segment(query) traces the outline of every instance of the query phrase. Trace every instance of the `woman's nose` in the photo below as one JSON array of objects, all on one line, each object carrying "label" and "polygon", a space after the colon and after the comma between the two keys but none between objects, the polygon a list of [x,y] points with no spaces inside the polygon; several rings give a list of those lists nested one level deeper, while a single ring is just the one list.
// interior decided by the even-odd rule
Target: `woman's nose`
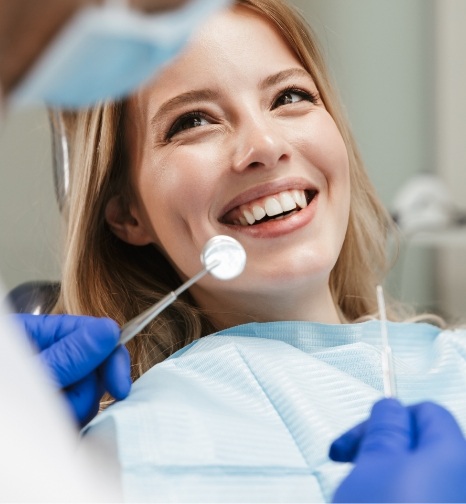
[{"label": "woman's nose", "polygon": [[249,168],[272,168],[276,167],[278,163],[290,157],[291,153],[290,146],[277,127],[265,120],[250,120],[238,128],[240,128],[236,139],[237,145],[236,145],[232,168],[236,171],[243,171]]}]

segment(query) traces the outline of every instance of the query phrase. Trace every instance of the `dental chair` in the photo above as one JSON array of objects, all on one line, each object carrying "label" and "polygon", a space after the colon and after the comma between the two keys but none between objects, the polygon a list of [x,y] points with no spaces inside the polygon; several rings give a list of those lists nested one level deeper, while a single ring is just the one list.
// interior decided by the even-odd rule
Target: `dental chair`
[{"label": "dental chair", "polygon": [[[57,300],[60,290],[60,283],[56,281],[40,280],[24,282],[12,289],[7,295],[4,301],[9,310],[18,313],[31,313],[36,315],[49,313]],[[60,212],[64,212],[69,182],[69,150],[64,123],[59,112],[53,110],[49,110],[49,122],[51,129],[52,136],[53,170],[53,176],[56,198],[59,206]]]},{"label": "dental chair", "polygon": [[5,300],[9,310],[15,313],[31,313],[36,315],[49,313],[58,298],[60,287],[60,283],[51,281],[31,281],[20,284],[9,292]]}]

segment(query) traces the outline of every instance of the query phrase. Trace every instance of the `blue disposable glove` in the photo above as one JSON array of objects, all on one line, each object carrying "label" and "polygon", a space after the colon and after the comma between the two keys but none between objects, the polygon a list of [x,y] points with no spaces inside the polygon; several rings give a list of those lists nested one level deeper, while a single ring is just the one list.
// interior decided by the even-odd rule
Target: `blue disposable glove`
[{"label": "blue disposable glove", "polygon": [[129,352],[122,346],[115,348],[119,337],[119,327],[112,319],[65,315],[40,315],[18,314],[14,316],[39,351],[39,359],[47,369],[59,388],[63,390],[69,404],[79,424],[83,426],[97,414],[101,398],[106,390],[117,400],[125,398],[129,393],[131,386]]},{"label": "blue disposable glove", "polygon": [[337,490],[333,502],[466,502],[466,441],[458,425],[452,415],[445,409],[433,403],[428,402],[404,408],[396,399],[384,399],[375,404],[369,419],[346,433],[334,442],[330,449],[330,459],[341,462],[355,462],[355,467]]}]

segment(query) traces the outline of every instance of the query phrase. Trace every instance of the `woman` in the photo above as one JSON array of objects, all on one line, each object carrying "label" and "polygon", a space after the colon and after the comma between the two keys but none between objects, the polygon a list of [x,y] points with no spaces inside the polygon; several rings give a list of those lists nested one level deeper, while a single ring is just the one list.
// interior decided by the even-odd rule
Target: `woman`
[{"label": "woman", "polygon": [[[73,173],[68,212],[68,237],[62,291],[56,311],[114,317],[121,325],[200,270],[199,254],[206,240],[219,233],[236,237],[246,249],[248,261],[244,274],[226,283],[206,276],[128,345],[137,380],[130,398],[107,409],[87,431],[87,435],[110,443],[118,460],[125,494],[130,500],[241,501],[328,501],[347,468],[328,461],[328,446],[335,436],[365,417],[382,390],[378,322],[360,322],[376,311],[375,287],[386,273],[385,238],[391,224],[367,177],[313,39],[301,21],[280,0],[240,0],[234,8],[211,19],[184,54],[124,104],[108,104],[67,119],[73,150]],[[399,396],[408,403],[429,397],[447,404],[460,419],[466,420],[466,402],[458,397],[466,382],[463,366],[464,337],[424,324],[390,324],[390,334],[397,367]]]},{"label": "woman", "polygon": [[[174,288],[199,267],[198,261],[188,270],[181,272],[176,270],[159,247],[136,242],[136,246],[127,246],[129,239],[116,239],[114,234],[122,234],[113,223],[117,211],[126,210],[130,218],[129,206],[135,199],[128,162],[136,163],[132,153],[143,148],[134,142],[150,143],[151,131],[142,131],[132,110],[138,106],[136,97],[126,104],[108,104],[79,115],[67,114],[71,143],[75,147],[73,164],[81,168],[75,172],[69,203],[68,240],[61,295],[57,310],[109,316],[122,324]],[[387,269],[385,239],[391,220],[377,198],[364,170],[359,154],[330,84],[323,61],[312,38],[303,38],[301,34],[306,28],[279,2],[240,2],[266,11],[277,8],[286,21],[286,35],[303,64],[299,64],[313,76],[313,91],[319,90],[320,109],[326,108],[326,121],[331,122],[344,160],[342,170],[338,175],[344,188],[344,201],[340,202],[342,215],[337,218],[341,227],[337,245],[327,267],[331,272],[326,295],[334,313],[328,316],[334,321],[354,321],[376,311],[375,285],[381,281]],[[185,301],[175,303],[173,309],[161,314],[150,331],[132,345],[133,361],[136,354],[140,368],[135,378],[160,360],[202,335],[208,334],[220,327],[187,296]],[[237,229],[241,234],[234,234],[232,228],[219,225],[210,234],[226,233],[236,236],[243,242],[243,234],[258,228],[257,224],[251,230]],[[197,237],[198,245],[194,259],[210,235],[205,233]],[[247,279],[253,270],[252,251],[248,250],[248,270],[242,278]],[[312,140],[308,125],[304,124],[305,131],[300,131],[306,142]],[[193,162],[190,152],[185,160],[178,160],[189,168]],[[309,247],[304,243],[304,260],[309,262]],[[185,173],[190,182],[188,193],[195,187],[191,174]],[[293,94],[286,99],[308,101]],[[266,243],[259,255],[271,252]],[[248,280],[244,295],[250,295],[251,287]],[[295,251],[295,263],[305,262]],[[302,125],[291,126],[294,136]],[[271,313],[267,308],[265,320],[270,320]],[[176,248],[183,248],[177,236]],[[248,314],[249,309],[242,307],[240,312]],[[271,52],[262,48],[261,56]],[[252,313],[249,322],[259,317]],[[257,302],[257,295],[249,307]],[[193,116],[192,121],[203,121]],[[286,263],[291,261],[287,252]],[[310,318],[307,311],[303,319]],[[225,288],[232,288],[231,281]],[[131,150],[126,147],[132,141]]]}]

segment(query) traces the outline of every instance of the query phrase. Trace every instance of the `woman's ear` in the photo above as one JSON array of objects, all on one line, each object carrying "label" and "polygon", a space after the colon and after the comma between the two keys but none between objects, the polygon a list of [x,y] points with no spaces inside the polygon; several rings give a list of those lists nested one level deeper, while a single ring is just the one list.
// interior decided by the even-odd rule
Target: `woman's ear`
[{"label": "woman's ear", "polygon": [[108,202],[105,209],[105,219],[111,230],[116,236],[125,242],[134,245],[143,246],[154,242],[150,234],[137,216],[134,216],[130,209],[123,202],[122,197],[118,195],[112,197]]}]

